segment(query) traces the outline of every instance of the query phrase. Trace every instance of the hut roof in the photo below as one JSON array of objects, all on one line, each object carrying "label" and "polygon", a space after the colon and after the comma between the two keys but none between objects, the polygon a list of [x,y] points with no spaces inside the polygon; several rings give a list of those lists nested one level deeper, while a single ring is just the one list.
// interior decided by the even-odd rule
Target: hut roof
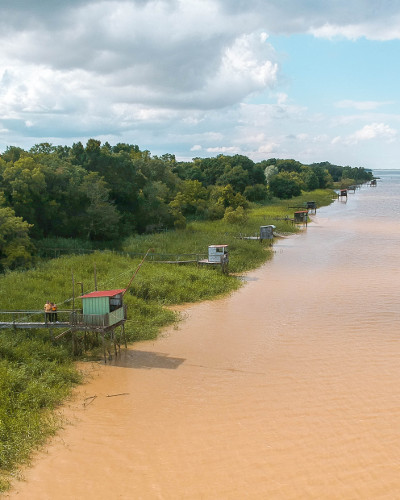
[{"label": "hut roof", "polygon": [[78,298],[84,298],[103,297],[112,297],[121,293],[125,292],[125,289],[113,289],[115,290],[101,291],[95,291],[81,296]]}]

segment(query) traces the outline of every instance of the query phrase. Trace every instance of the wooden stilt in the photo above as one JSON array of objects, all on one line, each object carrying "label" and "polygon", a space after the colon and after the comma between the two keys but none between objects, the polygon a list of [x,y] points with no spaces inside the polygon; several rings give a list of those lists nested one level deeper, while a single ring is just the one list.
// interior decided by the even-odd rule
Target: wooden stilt
[{"label": "wooden stilt", "polygon": [[104,331],[102,334],[103,353],[104,355],[104,359],[105,365],[107,361],[106,357],[106,353],[105,338]]},{"label": "wooden stilt", "polygon": [[125,327],[123,322],[122,327],[123,336],[125,347],[126,349],[127,347],[127,341],[125,331]]},{"label": "wooden stilt", "polygon": [[115,356],[117,356],[117,350],[116,339],[115,330],[112,330],[112,335],[114,348]]}]

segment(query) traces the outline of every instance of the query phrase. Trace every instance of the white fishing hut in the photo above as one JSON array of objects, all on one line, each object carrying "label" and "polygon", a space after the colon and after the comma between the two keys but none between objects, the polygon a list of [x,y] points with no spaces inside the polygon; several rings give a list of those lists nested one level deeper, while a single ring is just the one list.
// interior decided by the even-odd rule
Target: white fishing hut
[{"label": "white fishing hut", "polygon": [[229,260],[228,253],[228,245],[212,245],[208,246],[208,261],[211,263],[221,263],[221,264],[228,261]]},{"label": "white fishing hut", "polygon": [[209,245],[208,248],[208,259],[198,260],[198,265],[202,265],[221,266],[222,272],[227,274],[228,270],[228,264],[229,260],[228,249],[228,245]]}]

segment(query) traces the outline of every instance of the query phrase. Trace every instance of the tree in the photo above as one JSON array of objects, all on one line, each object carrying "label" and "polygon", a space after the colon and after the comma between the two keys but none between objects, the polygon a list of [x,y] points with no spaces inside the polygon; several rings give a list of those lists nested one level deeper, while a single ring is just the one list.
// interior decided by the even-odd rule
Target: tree
[{"label": "tree", "polygon": [[247,185],[249,185],[249,171],[245,170],[239,165],[233,167],[227,166],[224,171],[223,175],[221,175],[217,182],[218,185],[231,185],[236,192],[243,193]]},{"label": "tree", "polygon": [[263,184],[254,184],[256,185],[246,187],[243,194],[250,201],[254,201],[252,202],[260,201],[264,200],[268,198],[268,192],[267,187]]},{"label": "tree", "polygon": [[208,193],[206,188],[204,188],[200,182],[196,180],[187,180],[183,182],[179,191],[173,200],[169,204],[171,211],[174,215],[181,212],[184,215],[203,215],[207,207],[207,203]]},{"label": "tree", "polygon": [[248,207],[248,202],[245,197],[241,194],[234,191],[231,185],[227,185],[223,187],[217,186],[211,189],[210,199],[214,201],[220,205],[224,208],[224,210],[228,207],[235,209],[239,206],[246,208]]},{"label": "tree", "polygon": [[306,191],[311,191],[319,188],[320,187],[319,183],[319,179],[318,177],[312,168],[307,166],[303,166],[302,169],[302,178],[304,182]]},{"label": "tree", "polygon": [[270,179],[269,188],[274,196],[283,199],[289,199],[295,196],[299,196],[301,193],[301,189],[302,181],[297,174],[288,172],[281,172]]},{"label": "tree", "polygon": [[4,205],[5,203],[4,196],[0,194],[0,269],[11,268],[27,264],[31,261],[33,248],[29,236],[29,230],[32,226],[25,221],[20,217],[16,217],[13,209]]},{"label": "tree", "polygon": [[270,164],[265,167],[264,173],[267,184],[269,183],[271,178],[275,175],[279,173],[278,168],[275,164]]},{"label": "tree", "polygon": [[14,163],[7,163],[2,173],[4,193],[7,205],[12,207],[18,217],[21,217],[29,223],[34,225],[33,231],[33,235],[38,237],[42,235],[40,219],[43,209],[42,207],[48,203],[48,198],[46,188],[45,176],[39,164],[37,164],[33,158],[28,156],[22,156]]},{"label": "tree", "polygon": [[85,195],[88,201],[88,205],[83,216],[82,226],[86,231],[87,238],[98,239],[113,239],[118,235],[120,215],[114,205],[109,199],[109,193],[110,191],[105,182],[98,173],[92,172],[86,175],[80,188],[81,192]]},{"label": "tree", "polygon": [[299,162],[293,159],[286,159],[282,160],[277,160],[276,163],[277,168],[278,166],[279,173],[283,171],[284,172],[295,172],[300,173],[301,171],[302,164]]},{"label": "tree", "polygon": [[238,208],[234,209],[231,207],[226,208],[225,213],[223,219],[226,222],[232,224],[244,224],[247,222],[248,218],[246,212],[243,207],[239,206]]}]

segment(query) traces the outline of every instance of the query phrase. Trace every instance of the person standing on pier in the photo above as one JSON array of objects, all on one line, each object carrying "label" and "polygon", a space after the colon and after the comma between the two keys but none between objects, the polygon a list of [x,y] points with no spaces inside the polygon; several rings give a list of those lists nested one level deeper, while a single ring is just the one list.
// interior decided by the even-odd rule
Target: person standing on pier
[{"label": "person standing on pier", "polygon": [[57,314],[57,306],[56,304],[52,302],[51,305],[51,312],[52,312],[51,316],[51,320],[52,322],[56,322],[58,321]]},{"label": "person standing on pier", "polygon": [[52,321],[52,307],[50,302],[48,301],[47,301],[44,306],[45,316],[45,321],[46,323],[50,321]]}]

